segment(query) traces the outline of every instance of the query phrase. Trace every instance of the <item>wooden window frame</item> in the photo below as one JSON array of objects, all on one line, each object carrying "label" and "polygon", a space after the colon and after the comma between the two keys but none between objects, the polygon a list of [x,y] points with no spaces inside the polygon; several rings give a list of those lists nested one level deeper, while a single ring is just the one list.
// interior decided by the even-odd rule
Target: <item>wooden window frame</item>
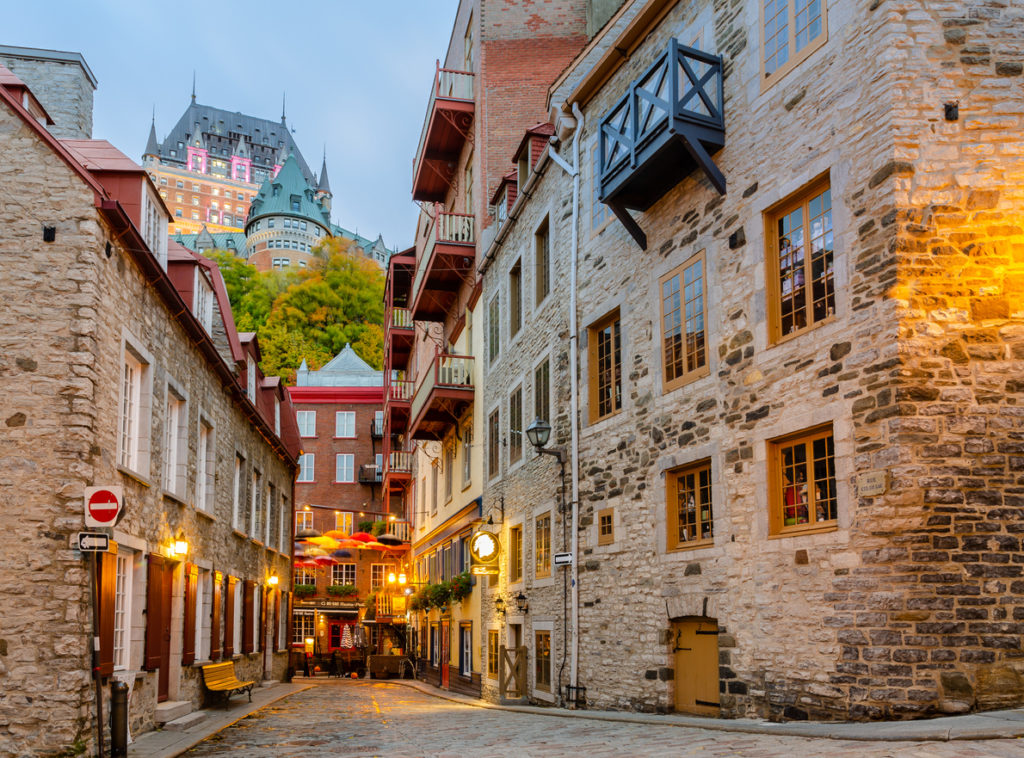
[{"label": "wooden window frame", "polygon": [[509,300],[509,336],[510,344],[520,332],[523,326],[523,273],[522,258],[518,258],[509,269],[508,278]]},{"label": "wooden window frame", "polygon": [[[769,330],[769,341],[773,346],[798,337],[835,320],[836,287],[835,281],[836,258],[834,216],[832,226],[833,238],[832,261],[833,271],[831,284],[833,301],[832,312],[817,321],[813,320],[813,307],[812,252],[809,248],[810,242],[810,230],[808,205],[811,200],[831,188],[829,176],[825,174],[773,206],[764,213],[766,278]],[[807,324],[786,334],[782,334],[782,295],[780,281],[779,259],[780,255],[777,237],[777,227],[780,218],[798,209],[802,209],[805,244],[803,270],[806,291],[804,307]],[[834,206],[830,204],[830,212],[834,212]]]},{"label": "wooden window frame", "polygon": [[[838,528],[838,494],[835,489],[838,478],[835,474],[835,439],[833,426],[831,422],[767,441],[768,482],[769,490],[769,536],[774,538],[822,532],[833,531]],[[831,485],[835,493],[835,517],[831,519],[820,519],[817,510],[819,498],[817,489],[808,482],[806,488],[806,503],[800,503],[796,506],[806,505],[808,522],[787,525],[784,518],[785,492],[782,458],[782,449],[801,444],[809,447],[806,465],[813,472],[813,441],[832,438],[832,475]]]},{"label": "wooden window frame", "polygon": [[[658,295],[660,314],[660,338],[663,392],[669,392],[710,374],[710,358],[708,334],[708,317],[707,298],[708,294],[706,253],[702,250],[659,278]],[[701,266],[701,304],[704,339],[703,354],[703,363],[691,370],[686,371],[687,351],[686,342],[687,334],[686,327],[684,273],[699,262]],[[672,379],[667,378],[669,366],[666,351],[666,314],[664,292],[665,283],[676,277],[680,278],[680,327],[682,331],[683,372]]]},{"label": "wooden window frame", "polygon": [[[551,692],[552,684],[552,662],[551,645],[552,631],[547,629],[534,629],[534,656],[535,662],[534,669],[534,685],[535,689],[545,692]],[[547,637],[546,650],[547,654],[543,656],[540,655],[541,649],[539,638],[543,635]],[[546,662],[546,681],[542,684],[538,676],[542,669],[542,663]]]},{"label": "wooden window frame", "polygon": [[487,479],[494,479],[500,475],[500,411],[496,408],[488,417],[488,426],[487,437],[488,446]]},{"label": "wooden window frame", "polygon": [[523,385],[518,385],[511,393],[509,397],[508,426],[508,434],[509,466],[516,464],[523,460],[523,442],[524,434],[523,411]]},{"label": "wooden window frame", "polygon": [[534,415],[551,423],[550,388],[550,358],[546,358],[534,367]]},{"label": "wooden window frame", "polygon": [[487,677],[491,679],[498,679],[500,667],[500,634],[498,629],[490,629],[488,632],[488,652]]},{"label": "wooden window frame", "polygon": [[521,524],[510,526],[509,537],[509,584],[516,584],[523,581],[523,528]]},{"label": "wooden window frame", "polygon": [[493,364],[500,356],[500,302],[499,295],[496,294],[488,303],[488,344],[487,348],[488,354],[488,363]]},{"label": "wooden window frame", "polygon": [[[666,472],[666,501],[667,549],[671,552],[695,549],[714,545],[714,492],[711,459],[704,459]],[[700,472],[707,471],[710,502],[694,499],[694,515],[696,528],[701,529],[702,534],[691,540],[679,540],[678,487],[680,479],[692,474],[699,480]],[[709,534],[705,537],[702,527],[706,523],[709,527]],[[702,497],[699,483],[695,488],[698,498]],[[702,517],[706,510],[707,518]]]},{"label": "wooden window frame", "polygon": [[[552,513],[548,511],[534,518],[534,560],[535,578],[547,578],[551,576],[552,544]],[[542,522],[547,523],[542,528]]]},{"label": "wooden window frame", "polygon": [[829,0],[820,0],[821,8],[821,32],[814,38],[809,40],[801,50],[797,51],[795,47],[795,33],[794,0],[785,0],[787,7],[786,11],[787,19],[787,44],[790,51],[790,56],[788,61],[770,74],[766,74],[765,58],[764,54],[766,46],[765,31],[765,13],[764,0],[759,1],[759,35],[760,45],[759,50],[760,92],[765,92],[825,44],[828,40],[827,5]]},{"label": "wooden window frame", "polygon": [[[589,420],[592,424],[615,415],[622,411],[623,387],[622,364],[622,332],[621,319],[619,309],[615,310],[598,320],[588,327],[588,388]],[[617,380],[619,389],[618,396],[618,406],[601,415],[600,411],[600,380],[598,334],[608,327],[618,323],[618,361],[613,367],[613,383]]]},{"label": "wooden window frame", "polygon": [[551,243],[549,218],[546,216],[535,232],[534,237],[535,241],[534,248],[535,257],[534,300],[535,307],[540,306],[550,293],[551,273]]},{"label": "wooden window frame", "polygon": [[[613,508],[609,508],[599,509],[597,516],[598,534],[597,544],[600,546],[613,544],[615,539],[614,530],[614,521]],[[609,529],[606,534],[603,529],[605,518],[608,522]]]}]

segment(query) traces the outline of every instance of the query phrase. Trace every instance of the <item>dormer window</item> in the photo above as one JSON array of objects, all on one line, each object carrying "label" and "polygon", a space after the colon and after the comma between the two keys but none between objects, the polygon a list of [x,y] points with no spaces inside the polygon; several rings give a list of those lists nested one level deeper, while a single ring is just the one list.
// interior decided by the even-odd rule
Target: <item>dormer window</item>
[{"label": "dormer window", "polygon": [[300,208],[301,201],[301,197],[296,195],[292,195],[290,199],[291,203],[291,210],[294,212],[299,212]]},{"label": "dormer window", "polygon": [[196,265],[195,270],[193,313],[208,333],[212,333],[213,307],[213,292],[200,267]]},{"label": "dormer window", "polygon": [[255,359],[251,355],[247,357],[247,396],[254,405],[256,402],[256,384],[257,374],[256,376],[257,367]]},{"label": "dormer window", "polygon": [[500,229],[503,224],[507,219],[508,215],[508,190],[507,186],[501,194],[496,210],[496,214],[497,228]]}]

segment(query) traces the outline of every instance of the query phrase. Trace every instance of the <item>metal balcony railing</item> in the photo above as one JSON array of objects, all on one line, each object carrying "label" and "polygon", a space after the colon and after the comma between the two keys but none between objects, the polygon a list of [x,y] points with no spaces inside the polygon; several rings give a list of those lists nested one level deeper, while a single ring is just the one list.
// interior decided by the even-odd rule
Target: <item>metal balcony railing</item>
[{"label": "metal balcony railing", "polygon": [[437,62],[434,82],[433,83],[413,165],[414,174],[421,160],[432,116],[438,100],[452,100],[474,102],[474,73],[441,68]]},{"label": "metal balcony railing", "polygon": [[383,476],[382,467],[375,464],[364,464],[359,467],[358,482],[365,484],[370,484],[381,483]]},{"label": "metal balcony railing", "polygon": [[473,357],[444,354],[437,354],[432,362],[430,367],[417,388],[411,404],[410,415],[412,419],[416,419],[434,390],[443,388],[454,389],[473,389]]},{"label": "metal balcony railing", "polygon": [[380,438],[384,436],[384,432],[385,426],[383,418],[376,418],[371,421],[371,436],[374,438]]},{"label": "metal balcony railing", "polygon": [[475,229],[474,216],[467,214],[455,214],[443,212],[443,206],[435,204],[435,217],[432,227],[429,231],[422,250],[416,259],[416,270],[412,290],[414,300],[418,293],[435,250],[436,244],[464,245],[468,247],[475,246]]}]

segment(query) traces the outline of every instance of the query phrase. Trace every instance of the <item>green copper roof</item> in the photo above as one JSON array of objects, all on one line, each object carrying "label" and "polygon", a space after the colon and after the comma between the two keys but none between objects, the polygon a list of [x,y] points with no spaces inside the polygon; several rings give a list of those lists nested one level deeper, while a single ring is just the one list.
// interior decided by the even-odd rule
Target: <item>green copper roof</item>
[{"label": "green copper roof", "polygon": [[232,251],[237,255],[244,258],[248,257],[247,243],[245,234],[240,232],[209,232],[204,225],[201,232],[193,234],[185,234],[177,232],[170,238],[194,252],[202,252],[209,249],[227,250]]},{"label": "green copper roof", "polygon": [[264,182],[251,204],[247,224],[267,215],[289,215],[305,218],[330,229],[330,213],[315,197],[314,190],[306,180],[298,163],[293,154],[289,155],[277,176]]}]

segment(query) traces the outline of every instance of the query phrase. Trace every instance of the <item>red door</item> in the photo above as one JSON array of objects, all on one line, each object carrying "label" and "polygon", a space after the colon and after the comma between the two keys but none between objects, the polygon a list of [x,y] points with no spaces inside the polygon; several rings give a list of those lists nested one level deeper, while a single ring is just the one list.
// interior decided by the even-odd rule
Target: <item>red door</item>
[{"label": "red door", "polygon": [[170,562],[155,554],[150,554],[147,579],[147,595],[146,666],[148,670],[158,669],[158,702],[166,701],[169,696],[169,685],[171,622],[171,606],[173,566]]},{"label": "red door", "polygon": [[441,621],[441,656],[439,661],[441,676],[441,686],[446,689],[449,687],[450,679],[450,671],[449,667],[450,655],[450,626],[448,621]]}]

